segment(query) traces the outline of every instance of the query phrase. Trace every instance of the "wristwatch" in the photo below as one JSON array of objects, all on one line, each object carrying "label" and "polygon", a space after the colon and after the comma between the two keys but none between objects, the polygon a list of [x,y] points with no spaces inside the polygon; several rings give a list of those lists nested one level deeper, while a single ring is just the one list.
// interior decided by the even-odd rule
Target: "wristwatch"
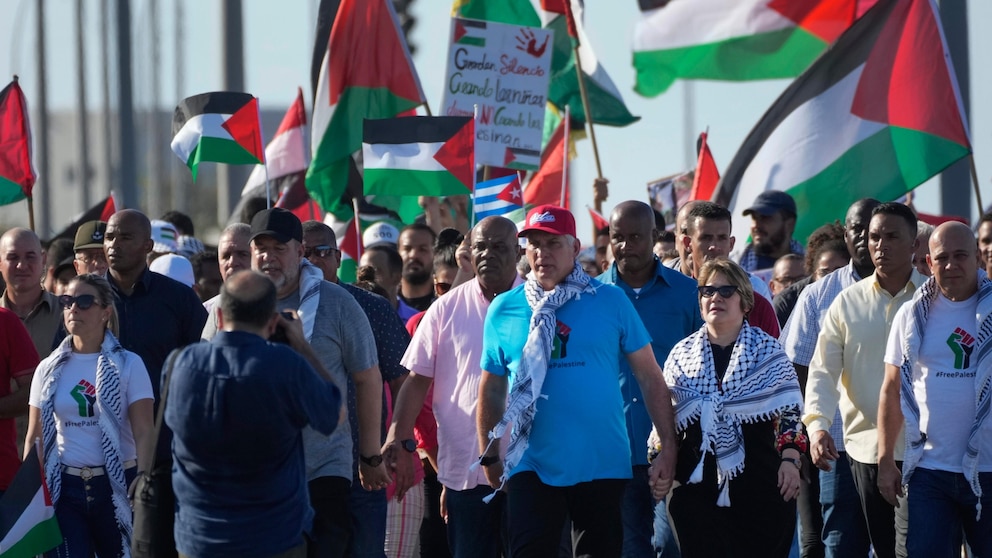
[{"label": "wristwatch", "polygon": [[409,453],[413,453],[417,451],[417,442],[413,439],[407,439],[399,441],[399,443],[403,449]]},{"label": "wristwatch", "polygon": [[379,466],[383,461],[382,456],[377,454],[372,456],[367,457],[363,455],[360,455],[361,462],[369,466],[374,468]]}]

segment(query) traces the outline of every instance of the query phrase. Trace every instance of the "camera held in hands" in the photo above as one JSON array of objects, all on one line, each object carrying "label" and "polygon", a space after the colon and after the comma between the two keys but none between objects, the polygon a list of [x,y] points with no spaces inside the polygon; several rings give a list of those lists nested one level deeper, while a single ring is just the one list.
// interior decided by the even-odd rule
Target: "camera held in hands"
[{"label": "camera held in hands", "polygon": [[[285,328],[282,324],[277,324],[276,328],[268,340],[271,342],[286,344],[290,344]],[[287,320],[291,321],[295,319],[293,313],[289,311],[283,311],[279,314]]]}]

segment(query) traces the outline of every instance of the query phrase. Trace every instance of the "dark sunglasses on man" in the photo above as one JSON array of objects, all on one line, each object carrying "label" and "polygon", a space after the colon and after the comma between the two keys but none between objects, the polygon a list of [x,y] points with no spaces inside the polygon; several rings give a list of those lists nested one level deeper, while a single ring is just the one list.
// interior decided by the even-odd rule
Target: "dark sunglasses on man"
[{"label": "dark sunglasses on man", "polygon": [[311,259],[312,255],[324,259],[328,258],[332,254],[338,250],[330,245],[320,245],[304,249],[304,255],[307,259]]}]

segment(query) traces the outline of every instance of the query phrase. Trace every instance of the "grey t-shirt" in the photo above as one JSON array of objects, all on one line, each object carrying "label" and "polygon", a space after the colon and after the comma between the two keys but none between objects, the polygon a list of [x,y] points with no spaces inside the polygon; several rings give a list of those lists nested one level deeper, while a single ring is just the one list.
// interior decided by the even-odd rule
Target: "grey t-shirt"
[{"label": "grey t-shirt", "polygon": [[[342,394],[354,394],[355,390],[351,375],[378,364],[376,347],[368,319],[355,300],[345,289],[323,280],[313,331],[309,341],[320,361],[331,375]],[[324,435],[308,427],[303,430],[303,438],[308,480],[330,476],[352,479],[352,439],[349,421],[342,421],[331,435]],[[300,299],[298,290],[277,302],[277,310],[298,309]],[[207,321],[202,337],[206,339],[212,338],[218,329],[214,312]],[[349,403],[349,413],[354,412],[354,405]]]}]

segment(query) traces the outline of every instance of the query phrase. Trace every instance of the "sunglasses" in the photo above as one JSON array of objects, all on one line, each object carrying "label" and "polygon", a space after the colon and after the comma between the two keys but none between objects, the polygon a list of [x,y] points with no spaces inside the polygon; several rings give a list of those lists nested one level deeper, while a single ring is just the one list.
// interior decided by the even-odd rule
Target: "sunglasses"
[{"label": "sunglasses", "polygon": [[452,283],[442,282],[435,282],[435,290],[438,295],[442,295],[447,293],[452,287]]},{"label": "sunglasses", "polygon": [[79,295],[75,297],[68,295],[62,295],[59,297],[59,301],[62,307],[67,310],[71,308],[74,303],[80,310],[89,310],[97,301],[95,295],[87,294]]},{"label": "sunglasses", "polygon": [[718,292],[721,298],[726,299],[732,297],[737,291],[737,287],[732,285],[718,286],[705,285],[707,286],[698,286],[699,295],[705,298],[709,298]]},{"label": "sunglasses", "polygon": [[326,258],[337,249],[327,245],[320,245],[315,247],[304,249],[304,256],[308,259],[315,255],[321,258]]}]

